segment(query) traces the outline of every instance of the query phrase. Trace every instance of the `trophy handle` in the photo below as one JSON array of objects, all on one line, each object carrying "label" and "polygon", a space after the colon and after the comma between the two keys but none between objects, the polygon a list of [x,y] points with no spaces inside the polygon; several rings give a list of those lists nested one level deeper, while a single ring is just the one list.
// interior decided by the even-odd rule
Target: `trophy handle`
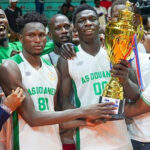
[{"label": "trophy handle", "polygon": [[142,16],[138,15],[140,23],[139,24],[137,27],[136,32],[137,30],[137,39],[139,43],[142,39],[144,34],[144,27],[142,23],[143,21]]}]

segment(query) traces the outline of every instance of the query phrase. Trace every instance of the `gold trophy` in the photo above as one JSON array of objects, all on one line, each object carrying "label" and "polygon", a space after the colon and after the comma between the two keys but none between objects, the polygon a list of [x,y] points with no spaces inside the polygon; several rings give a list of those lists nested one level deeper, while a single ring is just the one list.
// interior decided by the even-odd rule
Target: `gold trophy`
[{"label": "gold trophy", "polygon": [[[125,9],[120,11],[118,19],[116,22],[109,22],[106,27],[105,38],[105,45],[107,53],[112,64],[113,65],[119,63],[120,60],[123,59],[127,60],[131,57],[130,56],[132,50],[133,42],[134,35],[138,32],[137,36],[140,38],[142,37],[143,31],[142,23],[137,27],[133,25],[134,15],[135,14],[128,9],[131,7],[131,4],[128,0],[126,3],[126,7]],[[115,110],[115,115],[112,115],[112,118],[115,119],[122,119],[124,118],[124,114],[123,116],[125,101],[124,96],[123,87],[119,81],[119,79],[114,77],[112,77],[110,81],[106,86],[101,97],[100,102],[114,102],[116,107],[119,109]]]}]

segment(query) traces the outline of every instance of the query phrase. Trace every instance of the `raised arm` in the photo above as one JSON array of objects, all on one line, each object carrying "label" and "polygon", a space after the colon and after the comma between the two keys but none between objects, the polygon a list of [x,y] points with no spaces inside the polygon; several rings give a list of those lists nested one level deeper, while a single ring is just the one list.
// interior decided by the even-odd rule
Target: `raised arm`
[{"label": "raised arm", "polygon": [[[114,65],[111,71],[113,77],[117,77],[119,78],[121,83],[122,83],[125,95],[125,98],[133,100],[137,100],[139,98],[140,94],[140,90],[137,84],[132,80],[137,77],[133,74],[133,70],[131,69],[129,72],[128,63],[128,62],[124,60],[121,60],[119,64]],[[134,75],[134,77],[132,76]]]}]

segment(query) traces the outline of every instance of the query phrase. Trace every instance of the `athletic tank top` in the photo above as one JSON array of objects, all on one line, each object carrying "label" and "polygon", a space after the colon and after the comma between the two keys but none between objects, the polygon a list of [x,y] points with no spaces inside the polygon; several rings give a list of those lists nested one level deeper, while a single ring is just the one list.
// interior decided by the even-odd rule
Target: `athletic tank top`
[{"label": "athletic tank top", "polygon": [[[43,59],[41,59],[42,64],[41,68],[37,70],[37,69],[33,68],[29,63],[24,57],[22,53],[17,55],[16,55],[11,59],[16,63],[19,68],[21,72],[22,80],[23,85],[25,86],[32,99],[36,111],[40,111],[42,113],[49,111],[52,112],[54,111],[54,103],[53,99],[56,91],[58,80],[57,72],[56,71],[54,67],[47,61]],[[58,125],[50,125],[34,127],[30,127],[26,121],[19,115],[18,116],[14,114],[13,118],[14,128],[14,137],[13,150],[49,150],[47,149],[56,150],[62,150],[62,146],[59,135],[59,130]]]},{"label": "athletic tank top", "polygon": [[[110,73],[110,63],[105,50],[102,47],[99,51],[96,56],[93,56],[85,52],[81,47],[82,46],[78,46],[78,50],[76,54],[77,56],[72,60],[68,60],[68,63],[69,73],[72,79],[75,95],[76,106],[79,107],[87,106],[93,104],[95,104],[99,102],[99,98],[102,94],[103,90],[105,86],[109,81],[111,76]],[[132,150],[132,148],[130,140],[128,135],[127,130],[126,124],[124,120],[120,120],[118,121],[109,121],[103,124],[97,125],[94,127],[80,127],[80,128],[76,130],[76,136],[77,150]]]},{"label": "athletic tank top", "polygon": [[[148,113],[147,113],[133,117],[133,122],[128,125],[128,129],[131,139],[142,142],[148,142],[150,143],[150,112]],[[141,73],[141,78],[142,76],[144,91],[150,84],[150,54],[146,53],[139,53],[139,57]],[[135,67],[134,67],[135,65],[136,66],[135,62],[135,60],[133,61],[133,67],[135,68],[135,69],[137,68]]]}]

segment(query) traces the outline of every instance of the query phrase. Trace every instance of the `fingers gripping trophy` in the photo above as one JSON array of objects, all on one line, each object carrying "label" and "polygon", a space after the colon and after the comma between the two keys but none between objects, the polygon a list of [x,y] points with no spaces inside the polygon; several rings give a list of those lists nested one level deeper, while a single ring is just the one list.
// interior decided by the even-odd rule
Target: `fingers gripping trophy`
[{"label": "fingers gripping trophy", "polygon": [[[133,25],[134,15],[135,14],[128,9],[131,7],[131,4],[128,0],[126,3],[126,7],[125,9],[120,11],[118,19],[116,22],[109,22],[106,27],[105,38],[105,45],[107,53],[109,57],[110,61],[112,65],[119,63],[120,60],[122,59],[129,60],[133,46],[133,40],[136,33],[138,38],[138,41],[142,36],[142,31],[141,31],[138,29],[142,28],[142,22],[140,25],[141,27],[137,27]],[[115,113],[116,114],[111,117],[114,119],[124,119],[124,115],[123,114],[124,110],[125,100],[124,96],[123,87],[121,83],[119,82],[119,78],[112,77],[110,81],[106,86],[103,92],[100,102],[114,102],[116,107],[118,108]]]}]

